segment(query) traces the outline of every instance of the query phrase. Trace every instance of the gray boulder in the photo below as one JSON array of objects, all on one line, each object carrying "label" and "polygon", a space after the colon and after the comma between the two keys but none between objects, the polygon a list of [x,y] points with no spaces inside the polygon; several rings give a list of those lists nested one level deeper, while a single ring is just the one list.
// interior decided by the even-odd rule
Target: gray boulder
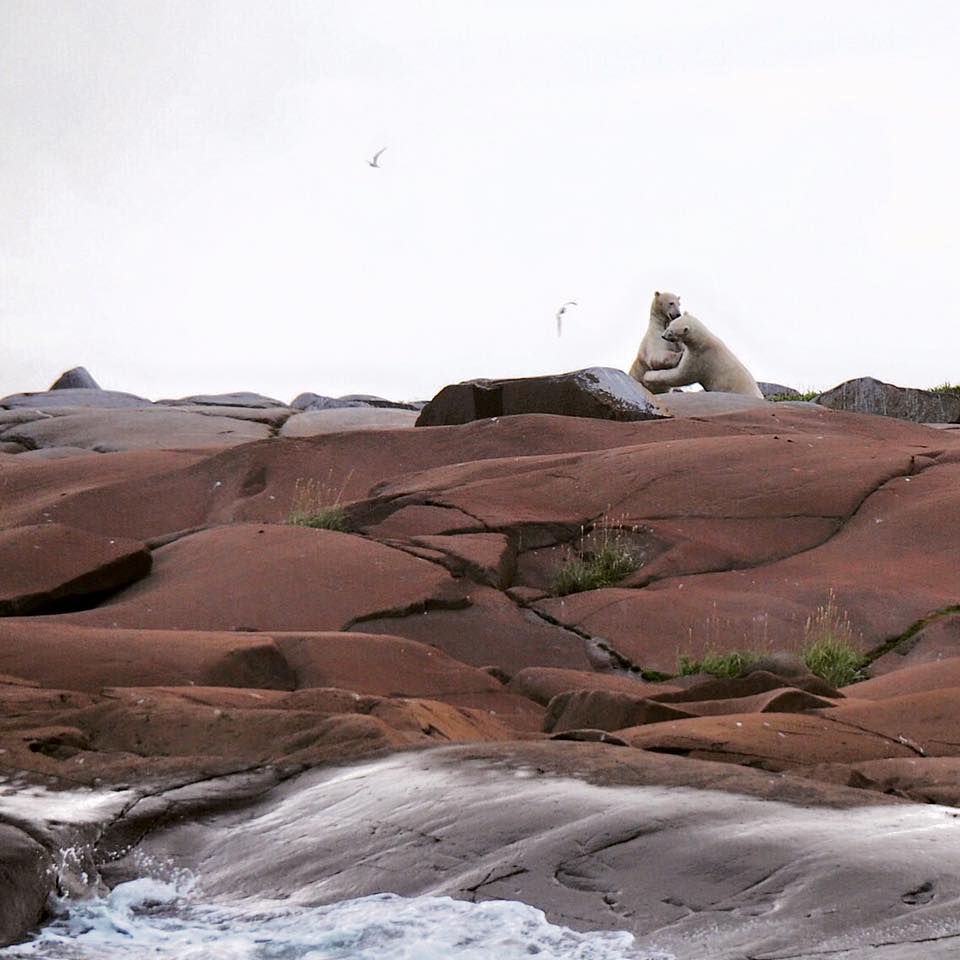
[{"label": "gray boulder", "polygon": [[627,421],[658,419],[664,416],[652,394],[625,372],[612,368],[594,367],[561,374],[539,377],[493,380],[480,379],[446,386],[424,407],[417,421],[417,427],[465,423],[473,420],[518,414],[539,413]]},{"label": "gray boulder", "polygon": [[801,393],[794,388],[780,384],[768,382],[762,382],[758,381],[757,384],[765,399],[775,396],[782,397],[787,397],[795,399],[801,397]]},{"label": "gray boulder", "polygon": [[209,406],[220,406],[244,408],[262,409],[287,406],[281,401],[251,392],[235,392],[215,395],[199,395],[176,399],[167,399],[156,401],[160,404],[171,406],[192,406],[196,405]]},{"label": "gray boulder", "polygon": [[0,407],[10,408],[25,407],[41,410],[72,407],[101,408],[128,408],[152,406],[152,401],[129,393],[85,387],[60,387],[54,390],[31,393],[14,394],[0,399]]},{"label": "gray boulder", "polygon": [[79,388],[100,390],[100,386],[88,372],[85,367],[80,366],[71,369],[65,372],[51,385],[50,390],[58,390]]},{"label": "gray boulder", "polygon": [[301,411],[312,411],[366,407],[408,410],[416,410],[421,408],[422,404],[391,401],[380,397],[369,395],[347,395],[336,398],[318,395],[310,392],[304,392],[297,396],[289,406]]},{"label": "gray boulder", "polygon": [[859,412],[919,422],[960,423],[960,392],[942,392],[900,387],[868,377],[863,377],[845,382],[817,396],[815,403],[832,409]]}]

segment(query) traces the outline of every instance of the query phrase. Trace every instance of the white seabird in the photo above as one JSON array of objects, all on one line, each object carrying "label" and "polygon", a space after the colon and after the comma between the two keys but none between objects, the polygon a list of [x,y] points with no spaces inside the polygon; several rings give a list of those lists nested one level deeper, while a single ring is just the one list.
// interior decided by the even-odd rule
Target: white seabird
[{"label": "white seabird", "polygon": [[576,301],[566,301],[556,313],[557,331],[559,337],[562,333],[562,319],[568,306],[573,305],[578,305]]}]

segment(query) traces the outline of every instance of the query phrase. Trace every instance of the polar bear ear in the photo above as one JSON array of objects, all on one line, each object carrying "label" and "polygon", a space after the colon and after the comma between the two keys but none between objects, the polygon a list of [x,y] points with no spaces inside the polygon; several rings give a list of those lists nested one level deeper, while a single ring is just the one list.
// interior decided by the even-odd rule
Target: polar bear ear
[{"label": "polar bear ear", "polygon": [[659,291],[655,291],[655,297],[660,297],[660,295],[661,295]]}]

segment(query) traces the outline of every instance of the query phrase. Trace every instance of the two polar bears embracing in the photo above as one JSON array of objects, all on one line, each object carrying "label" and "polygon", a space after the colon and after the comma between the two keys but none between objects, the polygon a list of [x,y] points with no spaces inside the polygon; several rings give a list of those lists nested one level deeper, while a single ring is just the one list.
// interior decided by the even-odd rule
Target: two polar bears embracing
[{"label": "two polar bears embracing", "polygon": [[679,310],[679,297],[671,293],[656,291],[651,307],[649,325],[629,373],[652,393],[663,393],[674,387],[698,383],[707,391],[722,391],[763,398],[762,393],[752,375],[721,340],[710,332],[697,318]]}]

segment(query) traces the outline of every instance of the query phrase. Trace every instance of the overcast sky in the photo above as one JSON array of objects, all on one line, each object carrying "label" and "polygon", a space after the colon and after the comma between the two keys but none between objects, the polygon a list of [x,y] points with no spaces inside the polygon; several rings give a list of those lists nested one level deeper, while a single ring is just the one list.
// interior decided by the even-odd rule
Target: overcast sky
[{"label": "overcast sky", "polygon": [[[103,386],[156,398],[235,390],[254,390],[288,401],[303,389],[322,394],[373,393],[397,399],[427,398],[447,383],[478,377],[534,375],[594,365],[629,367],[645,327],[653,291],[669,289],[740,356],[758,379],[820,389],[863,374],[915,387],[960,380],[960,131],[960,5],[949,2],[504,0],[0,0],[0,394],[46,388],[62,370],[82,363]],[[554,314],[565,300],[576,300],[557,338]],[[386,145],[379,170],[366,160]]]}]

